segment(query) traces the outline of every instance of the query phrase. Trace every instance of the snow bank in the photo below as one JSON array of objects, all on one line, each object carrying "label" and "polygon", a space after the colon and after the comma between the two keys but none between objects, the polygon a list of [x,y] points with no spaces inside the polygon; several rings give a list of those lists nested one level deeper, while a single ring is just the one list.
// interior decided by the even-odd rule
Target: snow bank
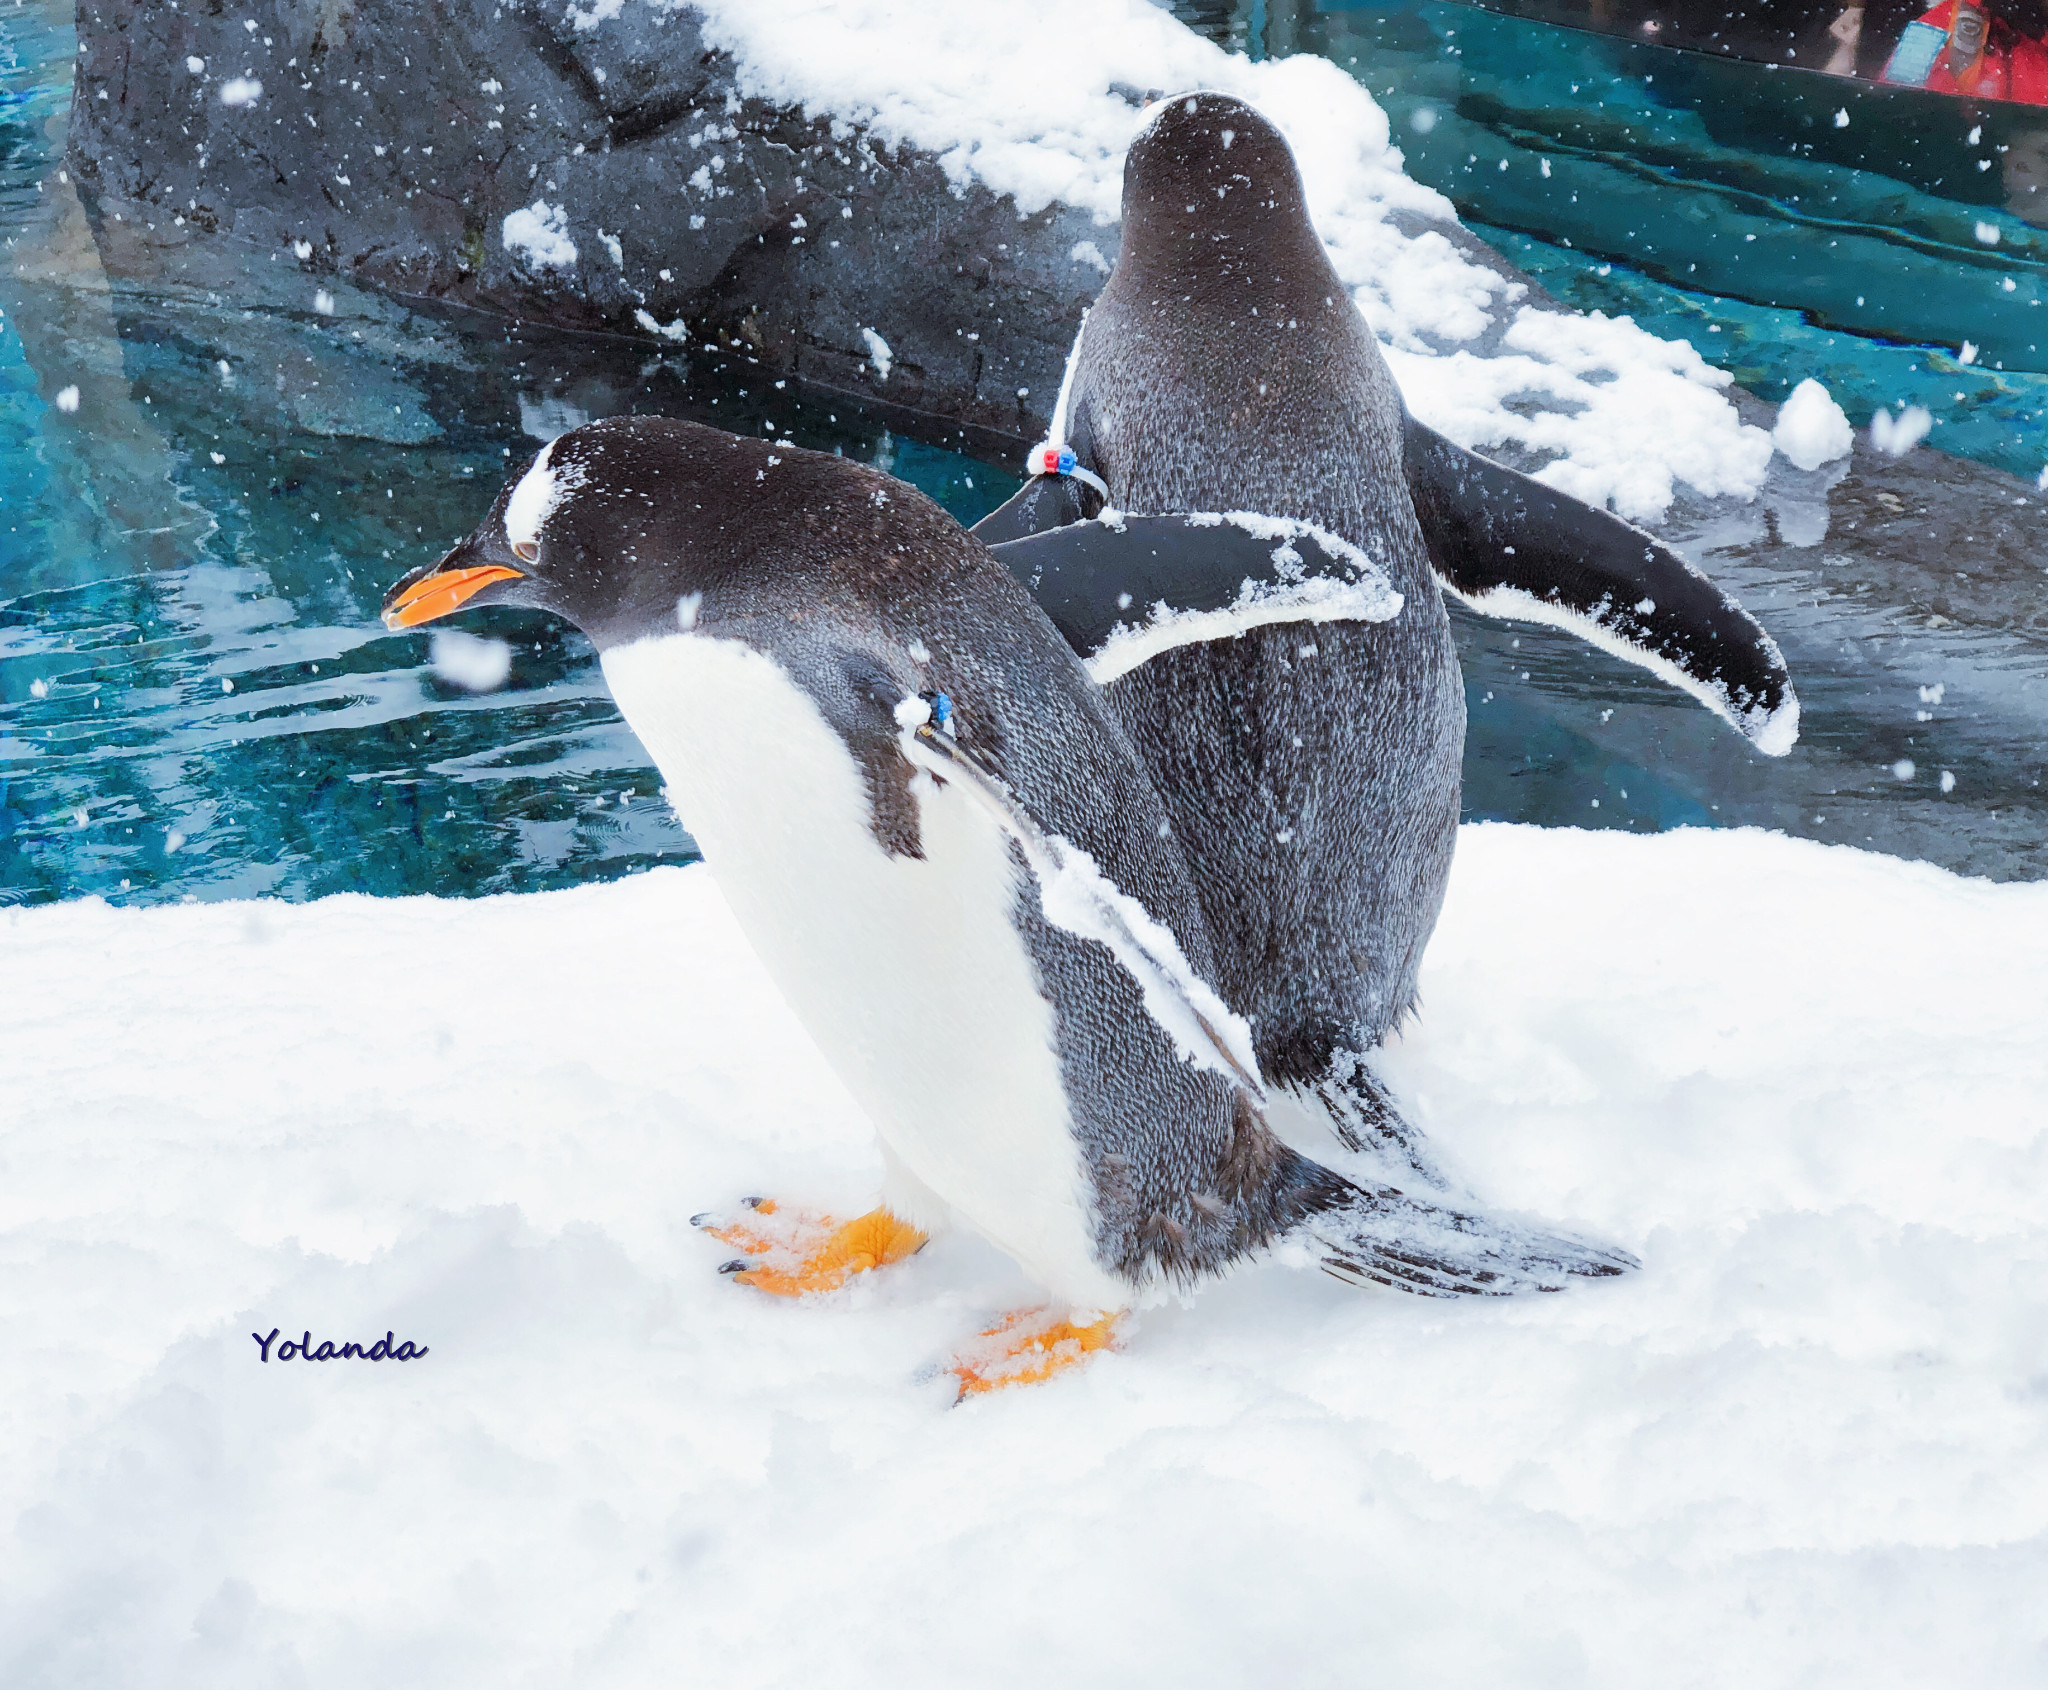
[{"label": "snow bank", "polygon": [[[1455,223],[1449,201],[1405,175],[1383,111],[1349,75],[1313,54],[1257,63],[1227,53],[1143,0],[1050,0],[1024,7],[975,0],[699,0],[706,43],[732,53],[741,92],[865,128],[880,141],[934,153],[958,187],[979,181],[1031,214],[1057,202],[1117,221],[1124,150],[1142,118],[1121,91],[1216,89],[1253,102],[1285,132],[1301,167],[1312,215],[1340,275],[1396,361],[1396,374],[1416,415],[1468,448],[1515,446],[1557,456],[1543,476],[1570,493],[1650,521],[1670,504],[1674,479],[1710,494],[1754,495],[1771,455],[1768,434],[1743,424],[1721,392],[1730,382],[1681,343],[1664,343],[1624,319],[1563,316],[1518,305],[1522,287],[1464,256],[1440,231],[1401,232],[1395,214]],[[1479,359],[1459,350],[1509,318],[1507,359]]]},{"label": "snow bank", "polygon": [[[845,1210],[880,1174],[855,1111],[777,1004],[702,868],[539,897],[114,910],[87,902],[0,914],[0,1236],[11,1293],[0,1305],[0,1488],[13,1529],[0,1570],[0,1679],[12,1688],[183,1685],[1138,1684],[2037,1685],[2048,1635],[2048,1047],[2048,893],[1754,833],[1600,834],[1468,828],[1423,983],[1425,1016],[1388,1064],[1451,1167],[1482,1195],[1632,1247],[1646,1264],[1630,1281],[1494,1307],[1415,1302],[1269,1266],[1142,1320],[1128,1348],[1065,1384],[952,1409],[919,1371],[1028,1291],[989,1250],[957,1236],[835,1299],[789,1307],[732,1287],[685,1216],[757,1191]],[[263,1363],[250,1331],[426,1344],[414,1362]]]},{"label": "snow bank", "polygon": [[567,208],[538,199],[531,206],[517,209],[504,216],[501,233],[503,246],[534,271],[572,271],[580,259],[578,249],[569,234]]}]

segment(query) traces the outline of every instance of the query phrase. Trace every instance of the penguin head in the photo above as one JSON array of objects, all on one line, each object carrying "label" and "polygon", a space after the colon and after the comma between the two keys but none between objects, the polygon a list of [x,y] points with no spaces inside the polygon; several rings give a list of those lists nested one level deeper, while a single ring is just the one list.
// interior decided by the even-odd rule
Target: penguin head
[{"label": "penguin head", "polygon": [[1202,259],[1228,256],[1212,249],[1313,237],[1299,172],[1285,138],[1265,116],[1242,100],[1212,91],[1192,91],[1158,101],[1129,148],[1124,168],[1122,211],[1124,251],[1153,251],[1179,267],[1188,263],[1190,240]]},{"label": "penguin head", "polygon": [[393,630],[418,627],[470,606],[500,604],[547,610],[576,624],[603,653],[644,640],[683,637],[738,641],[769,657],[812,699],[868,774],[878,835],[892,851],[917,854],[915,812],[906,795],[911,769],[897,752],[906,701],[930,689],[958,688],[921,642],[925,610],[976,568],[1009,579],[950,517],[914,490],[856,462],[672,419],[625,416],[590,424],[557,438],[504,487],[474,532],[438,560],[397,580],[385,597],[382,620]]},{"label": "penguin head", "polygon": [[959,537],[956,525],[912,490],[848,460],[672,419],[625,416],[592,423],[558,437],[507,483],[475,531],[435,562],[404,575],[386,594],[382,615],[387,628],[413,628],[471,606],[503,604],[548,610],[576,624],[602,649],[649,636],[693,631],[699,623],[775,620],[814,626],[853,598],[916,586],[933,552]]},{"label": "penguin head", "polygon": [[717,498],[722,467],[734,478],[755,473],[758,464],[738,462],[740,447],[754,445],[729,435],[731,463],[720,466],[688,435],[713,432],[625,417],[567,432],[544,446],[527,469],[507,482],[477,529],[437,561],[408,573],[389,589],[381,612],[387,628],[414,628],[470,606],[501,604],[548,610],[574,623],[602,646],[639,623],[652,632],[656,603],[669,631],[675,631],[677,602],[694,592],[700,604],[705,588],[696,525],[678,517],[702,514],[706,498]]}]

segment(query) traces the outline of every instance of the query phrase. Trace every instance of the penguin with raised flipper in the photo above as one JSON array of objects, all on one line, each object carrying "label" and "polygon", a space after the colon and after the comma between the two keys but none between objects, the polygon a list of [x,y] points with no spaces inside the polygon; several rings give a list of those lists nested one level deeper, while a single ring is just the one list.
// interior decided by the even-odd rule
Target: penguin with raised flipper
[{"label": "penguin with raised flipper", "polygon": [[[1042,1377],[1108,1341],[1119,1312],[1188,1286],[1288,1236],[1307,1238],[1333,1273],[1435,1295],[1551,1289],[1635,1265],[1624,1253],[1347,1180],[1285,1146],[1265,1125],[1249,1030],[1211,990],[1216,964],[1186,866],[1146,774],[1077,658],[1017,580],[938,508],[905,485],[845,460],[666,420],[622,417],[562,435],[505,489],[472,537],[391,588],[386,624],[411,628],[471,604],[510,603],[554,610],[591,636],[620,709],[654,758],[739,922],[791,1005],[878,1128],[888,1169],[882,1207],[851,1223],[788,1227],[767,1205],[720,1231],[760,1250],[735,1276],[769,1291],[817,1290],[911,1252],[939,1219],[955,1214],[1007,1251],[1057,1300],[1053,1310],[994,1327],[957,1366],[964,1391]],[[1160,531],[1138,529],[1126,541],[1143,551]]]},{"label": "penguin with raised flipper", "polygon": [[1461,674],[1438,584],[1485,611],[1559,624],[1685,688],[1774,755],[1796,738],[1797,701],[1771,638],[1707,578],[1641,530],[1455,446],[1410,417],[1376,343],[1311,226],[1293,156],[1273,124],[1241,100],[1205,91],[1159,101],[1126,157],[1120,254],[1069,358],[1049,441],[1032,451],[1026,489],[975,529],[999,551],[1052,523],[1096,512],[1251,511],[1309,520],[1365,555],[1400,597],[1398,615],[1314,625],[1269,618],[1237,638],[1182,644],[1132,663],[1090,663],[1167,806],[1208,920],[1223,999],[1252,1025],[1263,1077],[1356,1148],[1366,1144],[1441,1184],[1429,1154],[1377,1079],[1368,1055],[1416,1001],[1417,969],[1442,903],[1458,823],[1465,712]]}]

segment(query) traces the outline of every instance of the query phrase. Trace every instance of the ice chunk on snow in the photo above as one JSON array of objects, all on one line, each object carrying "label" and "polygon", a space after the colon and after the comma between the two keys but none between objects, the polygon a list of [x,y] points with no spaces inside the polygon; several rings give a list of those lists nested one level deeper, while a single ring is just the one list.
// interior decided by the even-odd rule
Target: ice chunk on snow
[{"label": "ice chunk on snow", "polygon": [[569,235],[566,208],[538,199],[531,206],[518,209],[506,215],[502,225],[502,245],[534,271],[566,271],[578,264],[578,249]]},{"label": "ice chunk on snow", "polygon": [[198,56],[188,56],[185,64],[189,74],[200,75],[204,73],[206,61]]},{"label": "ice chunk on snow", "polygon": [[78,411],[81,400],[80,389],[75,385],[67,385],[54,396],[54,403],[58,410],[67,413],[74,413]]},{"label": "ice chunk on snow", "polygon": [[1908,406],[1895,415],[1883,410],[1874,413],[1870,426],[1870,435],[1873,447],[1889,456],[1900,457],[1913,450],[1934,426],[1931,414],[1925,407]]},{"label": "ice chunk on snow", "polygon": [[893,355],[890,346],[873,327],[863,327],[860,332],[867,346],[878,380],[886,381],[890,371]]},{"label": "ice chunk on snow", "polygon": [[512,657],[511,646],[502,639],[479,637],[458,629],[436,629],[430,643],[430,664],[437,678],[471,692],[487,692],[501,687],[510,676]]},{"label": "ice chunk on snow", "polygon": [[222,82],[219,91],[219,99],[223,105],[237,108],[253,106],[263,95],[263,84],[259,79],[236,77]]},{"label": "ice chunk on snow", "polygon": [[1826,462],[1848,455],[1853,450],[1853,429],[1844,411],[1835,402],[1824,385],[1813,378],[1802,380],[1781,406],[1772,436],[1776,449],[1798,468],[1811,472]]}]

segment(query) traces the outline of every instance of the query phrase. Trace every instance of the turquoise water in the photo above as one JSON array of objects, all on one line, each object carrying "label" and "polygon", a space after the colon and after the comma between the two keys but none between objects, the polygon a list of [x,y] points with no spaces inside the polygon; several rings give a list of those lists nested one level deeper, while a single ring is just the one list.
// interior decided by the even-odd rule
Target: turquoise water
[{"label": "turquoise water", "polygon": [[[971,523],[1011,492],[1017,478],[782,388],[740,359],[560,337],[508,337],[498,322],[440,320],[337,288],[332,316],[260,265],[233,294],[106,288],[81,214],[60,183],[53,134],[68,102],[71,30],[36,10],[0,14],[0,229],[35,273],[0,275],[0,900],[99,894],[118,901],[422,890],[479,893],[567,884],[688,857],[694,850],[605,692],[588,642],[553,618],[503,610],[465,618],[469,631],[510,642],[513,672],[502,689],[473,696],[435,674],[426,634],[386,634],[376,615],[387,582],[466,532],[538,440],[583,417],[643,409],[782,434],[883,465]],[[75,412],[52,402],[75,384]]]},{"label": "turquoise water", "polygon": [[1779,73],[1447,3],[1333,5],[1318,8],[1274,6],[1265,27],[1269,49],[1320,53],[1351,71],[1386,108],[1410,173],[1450,198],[1469,225],[1571,306],[1631,317],[1656,334],[1685,341],[1760,397],[1776,402],[1809,375],[1823,381],[1859,426],[1881,406],[1920,404],[1936,418],[1929,445],[2034,479],[2048,462],[2048,229],[2048,193],[2034,194],[2035,163],[2048,159],[2048,113],[1980,106],[1953,118],[1954,135],[1926,133],[1934,98],[1803,72]]},{"label": "turquoise water", "polygon": [[[260,254],[207,286],[141,288],[105,279],[84,212],[59,175],[73,41],[66,8],[49,1],[0,12],[0,899],[25,902],[96,893],[118,902],[357,891],[467,894],[558,886],[687,859],[694,848],[605,692],[587,642],[549,618],[497,610],[464,619],[469,631],[509,642],[512,671],[502,688],[473,695],[435,671],[428,635],[385,633],[376,616],[383,586],[472,527],[510,466],[582,418],[637,410],[690,416],[880,463],[971,523],[1016,487],[1014,475],[931,441],[905,440],[843,402],[779,384],[745,359],[706,350],[512,333],[496,319],[442,317],[337,286],[324,312],[303,275]],[[2039,779],[2048,665],[2031,639],[1960,624],[1932,635],[1815,573],[1813,559],[1744,545],[1721,564],[1784,640],[1808,707],[1806,743],[1784,764],[1765,764],[1703,712],[1640,674],[1560,637],[1457,617],[1472,717],[1466,767],[1468,815],[1638,829],[1747,821],[1889,849],[1991,874],[2048,873]],[[1711,315],[1765,390],[1803,354],[1781,350],[1800,319],[1778,307],[1685,290],[1561,245],[1555,225],[1531,220],[1549,238],[1498,237],[1559,291],[1614,287],[1609,307]],[[1455,35],[1376,48],[1352,33],[1318,38],[1398,89],[1387,101],[1437,99],[1476,155],[1480,124],[1426,78],[1461,77]],[[1928,356],[1831,329],[1846,364]],[[1508,222],[1501,202],[1473,194],[1471,215]],[[1916,687],[1943,683],[1947,702],[1923,708]],[[1918,759],[1912,782],[1889,772],[1899,758]]]}]

